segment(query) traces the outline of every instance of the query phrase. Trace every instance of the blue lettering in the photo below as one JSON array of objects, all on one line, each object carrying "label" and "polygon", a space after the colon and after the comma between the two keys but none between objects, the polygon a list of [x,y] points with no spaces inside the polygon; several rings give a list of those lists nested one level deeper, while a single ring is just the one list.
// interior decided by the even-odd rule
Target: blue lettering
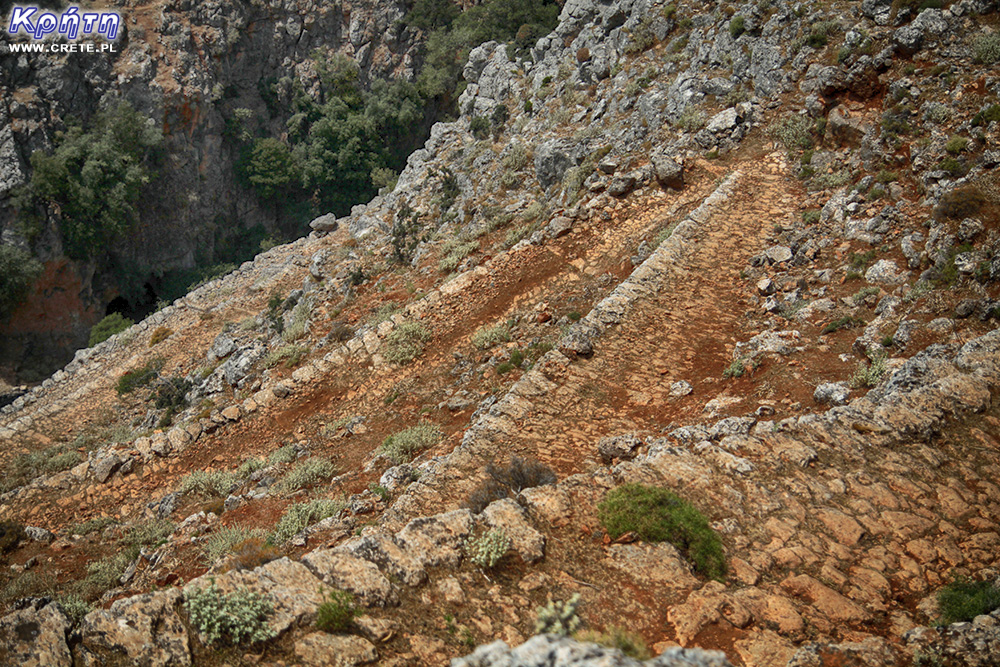
[{"label": "blue lettering", "polygon": [[18,33],[23,26],[26,33],[33,33],[36,27],[30,22],[31,17],[38,9],[34,7],[14,7],[11,16],[10,23],[8,29],[9,34],[14,35]]},{"label": "blue lettering", "polygon": [[83,16],[83,27],[84,33],[91,34],[94,32],[100,15],[93,13],[85,13]]},{"label": "blue lettering", "polygon": [[58,25],[58,19],[53,13],[45,13],[40,16],[34,30],[34,36],[36,39],[40,39],[45,35],[54,32]]},{"label": "blue lettering", "polygon": [[108,40],[114,40],[117,36],[121,20],[119,15],[115,13],[105,13],[101,15],[98,31],[106,36]]},{"label": "blue lettering", "polygon": [[74,6],[64,12],[61,18],[59,26],[59,33],[66,36],[71,40],[75,40],[78,36],[81,20],[78,14],[78,7]]}]

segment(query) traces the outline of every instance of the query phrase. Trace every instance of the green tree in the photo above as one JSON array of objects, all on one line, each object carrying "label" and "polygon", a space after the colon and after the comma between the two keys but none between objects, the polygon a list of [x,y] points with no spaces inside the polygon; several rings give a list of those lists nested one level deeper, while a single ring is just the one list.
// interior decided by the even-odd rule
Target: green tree
[{"label": "green tree", "polygon": [[0,245],[0,320],[6,319],[25,298],[34,282],[42,272],[42,265],[26,251],[14,246],[6,245]]},{"label": "green tree", "polygon": [[244,168],[244,174],[247,180],[261,198],[269,200],[293,187],[299,181],[299,171],[288,146],[275,138],[262,138],[254,141]]},{"label": "green tree", "polygon": [[21,196],[17,200],[46,204],[57,209],[66,254],[75,259],[85,259],[99,254],[125,235],[139,217],[139,208],[143,190],[153,177],[163,134],[149,119],[137,112],[126,101],[96,114],[88,132],[78,125],[56,135],[56,147],[50,155],[38,150],[29,158],[33,169],[27,197]]}]

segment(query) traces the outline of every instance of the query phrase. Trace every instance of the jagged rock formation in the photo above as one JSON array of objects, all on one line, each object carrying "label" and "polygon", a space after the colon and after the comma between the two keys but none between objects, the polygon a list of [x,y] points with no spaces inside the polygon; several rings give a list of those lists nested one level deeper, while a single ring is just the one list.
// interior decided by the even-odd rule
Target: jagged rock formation
[{"label": "jagged rock formation", "polygon": [[[793,6],[750,5],[686,17],[655,3],[566,3],[555,33],[537,42],[533,62],[512,61],[503,45],[485,44],[470,55],[460,120],[435,126],[425,147],[412,156],[395,189],[341,219],[319,218],[310,237],[273,249],[76,358],[52,378],[0,410],[0,439],[18,476],[0,497],[0,511],[36,529],[10,558],[18,573],[4,589],[23,602],[0,621],[0,650],[17,657],[47,652],[53,664],[198,664],[207,641],[182,603],[214,582],[220,593],[248,589],[271,602],[261,662],[323,664],[335,653],[355,664],[644,664],[594,646],[534,633],[536,608],[579,595],[581,618],[596,631],[624,625],[651,643],[657,665],[906,665],[935,658],[947,665],[986,665],[998,661],[998,612],[936,630],[937,592],[952,574],[995,580],[997,564],[1000,333],[997,329],[997,175],[988,150],[999,121],[973,125],[1000,81],[974,73],[960,80],[970,93],[946,131],[970,133],[960,178],[936,162],[949,153],[931,104],[944,104],[931,54],[899,85],[914,56],[929,48],[959,78],[976,25],[970,15],[996,7],[967,1],[909,18],[867,1],[849,22],[834,5],[807,16]],[[726,581],[707,580],[694,569],[680,546],[606,534],[596,506],[625,482],[669,488],[701,509],[723,541]],[[87,581],[79,562],[109,563],[105,541],[136,548],[75,628],[32,572]],[[531,455],[556,473],[557,482],[509,489],[474,503],[491,466]],[[365,611],[348,635],[316,632],[321,585],[351,591]],[[467,541],[492,529],[506,533],[510,549],[494,570],[473,565]],[[210,549],[226,530],[269,528],[278,552],[251,551],[255,534],[216,557]],[[156,391],[116,392],[121,374],[145,367],[152,355],[162,356]],[[166,419],[156,400],[168,381],[188,381],[187,401]],[[278,531],[291,506],[320,500],[333,510]],[[907,131],[892,123],[907,96],[924,98]],[[483,140],[472,133],[502,103],[509,111]],[[136,537],[157,519],[175,519],[160,540]],[[190,472],[216,474],[217,485],[198,497]],[[328,471],[294,484],[300,465],[324,461]],[[830,66],[834,35],[843,34],[846,55]],[[902,152],[894,141],[920,131],[927,135]],[[77,522],[105,518],[99,538]],[[51,447],[74,441],[87,460]]]}]

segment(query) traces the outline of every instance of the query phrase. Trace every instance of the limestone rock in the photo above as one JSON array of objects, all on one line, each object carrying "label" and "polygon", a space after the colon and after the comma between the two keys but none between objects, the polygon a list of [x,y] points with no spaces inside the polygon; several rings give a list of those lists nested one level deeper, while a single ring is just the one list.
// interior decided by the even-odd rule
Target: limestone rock
[{"label": "limestone rock", "polygon": [[366,606],[382,606],[397,605],[399,601],[390,583],[372,562],[352,555],[327,549],[321,549],[306,554],[301,560],[315,575],[331,586],[348,591],[355,595],[360,603]]},{"label": "limestone rock", "polygon": [[400,544],[426,566],[450,565],[455,566],[460,562],[462,554],[462,545],[472,531],[473,521],[471,513],[463,509],[424,518],[418,518],[409,522],[396,536]]},{"label": "limestone rock", "polygon": [[71,624],[56,604],[51,603],[40,608],[30,607],[16,611],[0,619],[0,654],[8,664],[24,667],[69,667],[73,664],[66,638]]},{"label": "limestone rock", "polygon": [[87,615],[81,623],[80,632],[83,639],[83,646],[90,651],[109,652],[133,664],[160,667],[191,665],[191,660],[187,630],[176,610],[182,596],[178,588],[117,600],[108,610],[98,609]]},{"label": "limestone rock", "polygon": [[530,563],[536,562],[544,557],[545,549],[545,537],[532,527],[523,508],[512,499],[506,498],[493,502],[487,506],[482,514],[487,524],[493,528],[502,529],[510,539],[513,548],[525,562]]},{"label": "limestone rock", "polygon": [[317,632],[306,635],[295,643],[294,650],[297,657],[308,667],[352,667],[373,662],[377,659],[378,655],[374,645],[366,639],[353,635],[334,635],[323,632]]}]

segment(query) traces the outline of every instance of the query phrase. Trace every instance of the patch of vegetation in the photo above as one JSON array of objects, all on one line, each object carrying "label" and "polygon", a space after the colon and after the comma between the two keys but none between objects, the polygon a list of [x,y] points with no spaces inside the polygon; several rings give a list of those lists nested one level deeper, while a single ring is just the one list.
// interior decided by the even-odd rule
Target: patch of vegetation
[{"label": "patch of vegetation", "polygon": [[945,145],[945,150],[952,155],[957,155],[966,150],[970,141],[969,139],[958,135],[952,135]]},{"label": "patch of vegetation", "polygon": [[974,115],[972,122],[972,126],[977,127],[987,125],[993,122],[1000,122],[1000,104],[993,104]]},{"label": "patch of vegetation", "polygon": [[937,594],[937,598],[942,622],[946,624],[973,621],[976,616],[988,614],[1000,607],[1000,588],[993,581],[986,581],[974,582],[965,578],[960,578],[943,587]]},{"label": "patch of vegetation", "polygon": [[723,371],[723,379],[738,378],[742,376],[746,373],[745,357],[740,357],[733,360],[729,366]]},{"label": "patch of vegetation", "polygon": [[8,245],[0,245],[0,321],[6,319],[27,296],[33,284],[42,272],[42,265],[27,252],[19,248]]},{"label": "patch of vegetation", "polygon": [[237,525],[220,528],[210,535],[202,544],[202,548],[209,563],[213,563],[223,557],[228,556],[233,552],[235,547],[252,539],[263,539],[266,535],[265,530],[258,528],[250,528]]},{"label": "patch of vegetation", "polygon": [[675,124],[678,128],[687,132],[696,132],[702,129],[705,125],[707,121],[706,114],[692,105],[685,108],[678,118]]},{"label": "patch of vegetation", "polygon": [[109,526],[117,523],[116,520],[110,517],[98,517],[76,524],[71,530],[72,534],[84,536],[95,532],[102,531]]},{"label": "patch of vegetation", "polygon": [[666,489],[631,483],[619,487],[610,492],[598,507],[598,515],[609,536],[614,540],[628,532],[634,532],[647,542],[668,542],[679,549],[693,564],[696,571],[711,578],[722,580],[726,574],[727,566],[721,540],[703,515],[692,505]]},{"label": "patch of vegetation", "polygon": [[273,530],[268,541],[277,545],[281,545],[310,526],[328,517],[339,514],[346,506],[345,502],[341,500],[325,499],[315,499],[310,501],[293,504],[288,507]]},{"label": "patch of vegetation", "polygon": [[933,211],[935,218],[940,219],[962,220],[968,217],[974,217],[987,202],[986,197],[980,188],[975,185],[967,185],[954,189],[942,196]]},{"label": "patch of vegetation", "polygon": [[511,547],[511,540],[504,530],[499,528],[495,528],[477,536],[470,536],[463,545],[467,558],[474,564],[484,570],[491,570],[499,563]]},{"label": "patch of vegetation", "polygon": [[478,249],[479,245],[477,241],[463,241],[460,239],[450,239],[442,248],[442,257],[439,261],[438,266],[439,271],[450,272],[457,269],[462,260],[470,254]]},{"label": "patch of vegetation", "polygon": [[431,337],[430,331],[420,323],[414,322],[404,322],[387,335],[383,349],[383,355],[387,361],[402,365],[410,362],[423,353],[425,343],[429,341]]},{"label": "patch of vegetation", "polygon": [[820,221],[821,217],[821,210],[811,210],[809,211],[804,211],[802,216],[803,222],[807,225],[812,225],[816,224]]},{"label": "patch of vegetation", "polygon": [[327,481],[336,473],[336,468],[330,460],[316,457],[304,460],[288,471],[276,485],[279,490],[286,492],[295,491]]},{"label": "patch of vegetation", "polygon": [[287,343],[291,343],[303,337],[306,333],[306,329],[310,316],[312,308],[312,303],[310,299],[302,298],[296,304],[291,311],[289,323],[284,328],[282,332],[282,340]]},{"label": "patch of vegetation", "polygon": [[821,332],[824,335],[832,333],[844,329],[848,329],[865,326],[866,322],[862,319],[851,316],[843,316],[845,317],[838,318],[825,325]]},{"label": "patch of vegetation", "polygon": [[281,447],[270,454],[268,458],[268,462],[273,465],[276,464],[286,464],[295,461],[297,457],[297,451],[294,445],[289,444]]},{"label": "patch of vegetation", "polygon": [[470,495],[466,501],[465,506],[478,515],[493,501],[519,494],[524,489],[553,484],[557,481],[557,477],[550,467],[531,457],[522,457],[514,455],[506,465],[500,465],[493,461],[487,464],[485,470],[487,477]]},{"label": "patch of vegetation", "polygon": [[250,477],[253,473],[266,467],[268,464],[265,459],[258,457],[254,457],[245,460],[235,471],[235,476],[239,479],[244,480]]},{"label": "patch of vegetation", "polygon": [[116,106],[97,111],[87,132],[80,125],[70,125],[67,130],[56,134],[55,147],[51,154],[36,150],[31,156],[32,175],[30,182],[15,193],[15,205],[21,216],[38,225],[44,220],[46,208],[54,207],[60,211],[59,223],[65,254],[74,259],[81,260],[102,255],[123,238],[137,221],[147,187],[156,175],[163,141],[162,132],[156,123],[136,111],[125,101]]},{"label": "patch of vegetation", "polygon": [[577,614],[580,603],[580,594],[574,593],[569,600],[564,601],[558,600],[552,600],[544,607],[538,608],[536,617],[535,628],[535,634],[554,634],[560,636],[568,636],[578,631],[583,623]]},{"label": "patch of vegetation", "polygon": [[330,633],[340,633],[348,631],[353,623],[353,619],[359,616],[363,613],[358,607],[352,594],[346,591],[335,589],[329,592],[325,600],[319,607],[317,611],[316,626],[319,630]]},{"label": "patch of vegetation", "polygon": [[848,256],[849,267],[858,271],[866,269],[871,262],[875,259],[876,254],[874,250],[870,250],[863,253],[858,253],[850,252]]},{"label": "patch of vegetation", "polygon": [[914,284],[912,288],[907,292],[903,299],[904,303],[911,303],[934,290],[934,285],[929,281],[921,280]]},{"label": "patch of vegetation", "polygon": [[887,371],[886,361],[887,359],[885,353],[880,353],[873,358],[870,364],[860,362],[850,379],[849,383],[852,388],[871,388],[876,386],[881,380]]},{"label": "patch of vegetation", "polygon": [[938,163],[937,168],[942,171],[944,171],[955,178],[960,178],[966,175],[968,168],[962,161],[953,157],[948,157],[943,159]]},{"label": "patch of vegetation", "polygon": [[70,622],[72,627],[78,626],[85,616],[94,610],[94,606],[76,594],[69,594],[57,599],[59,607]]},{"label": "patch of vegetation", "polygon": [[167,339],[174,332],[170,329],[162,326],[155,329],[150,338],[149,347],[151,348]]},{"label": "patch of vegetation", "polygon": [[487,118],[480,116],[473,116],[470,120],[469,130],[476,139],[480,140],[484,140],[489,137],[490,123]]},{"label": "patch of vegetation", "polygon": [[168,426],[172,423],[174,415],[188,406],[187,394],[192,388],[192,382],[179,376],[163,379],[157,386],[153,397],[155,408],[166,410],[158,423],[161,428]]},{"label": "patch of vegetation", "polygon": [[[133,320],[123,317],[120,313],[114,312],[104,318],[91,328],[88,341],[88,347],[93,347],[106,340],[112,336],[126,330],[134,324]],[[0,307],[0,312],[2,312],[2,307]]]},{"label": "patch of vegetation", "polygon": [[121,375],[116,384],[116,392],[121,396],[128,394],[141,387],[148,385],[157,378],[164,365],[165,360],[159,357],[154,357],[147,361],[145,365],[130,370]]},{"label": "patch of vegetation", "polygon": [[192,626],[199,634],[207,645],[213,645],[224,639],[234,644],[264,642],[277,634],[266,621],[273,612],[273,605],[267,597],[249,590],[245,587],[240,587],[229,593],[224,594],[219,591],[213,578],[207,587],[193,589],[186,593],[184,606],[189,616]]},{"label": "patch of vegetation", "polygon": [[485,325],[477,330],[471,337],[470,341],[475,348],[482,350],[487,350],[499,344],[510,340],[510,329],[506,323],[498,323],[494,325]]},{"label": "patch of vegetation", "polygon": [[0,492],[8,491],[23,485],[40,476],[58,473],[74,466],[81,462],[81,455],[67,444],[57,444],[41,450],[19,454],[11,460],[0,481]]},{"label": "patch of vegetation", "polygon": [[852,296],[851,299],[853,305],[858,306],[864,303],[869,297],[878,295],[881,291],[878,287],[872,286],[868,286],[861,289]]},{"label": "patch of vegetation", "polygon": [[0,521],[0,554],[5,554],[14,550],[26,537],[23,524],[13,521],[8,520],[4,521]]},{"label": "patch of vegetation", "polygon": [[631,33],[629,40],[624,49],[625,53],[630,54],[637,54],[649,49],[656,43],[656,39],[653,29],[653,18],[650,16],[645,16]]},{"label": "patch of vegetation", "polygon": [[814,144],[812,133],[813,126],[806,116],[796,114],[787,116],[771,125],[768,131],[771,136],[785,147],[787,151],[791,152],[795,150],[806,150],[812,148]]},{"label": "patch of vegetation", "polygon": [[746,31],[745,24],[745,18],[740,15],[736,15],[730,20],[729,27],[729,32],[732,38],[736,39]]},{"label": "patch of vegetation", "polygon": [[1000,62],[1000,32],[995,30],[979,36],[975,38],[972,45],[975,61],[982,64],[991,65]]},{"label": "patch of vegetation", "polygon": [[380,447],[379,451],[398,464],[410,461],[417,452],[427,449],[437,443],[443,437],[440,429],[435,425],[429,422],[422,422],[414,426],[389,436],[385,439]]},{"label": "patch of vegetation", "polygon": [[281,364],[288,368],[292,368],[300,364],[308,354],[309,348],[305,346],[292,343],[284,345],[277,349],[269,352],[265,357],[263,362],[264,368],[273,368]]},{"label": "patch of vegetation", "polygon": [[231,548],[223,564],[222,571],[249,571],[267,563],[282,557],[281,551],[274,546],[268,543],[261,537],[255,535],[241,542],[235,543]]},{"label": "patch of vegetation", "polygon": [[652,654],[642,637],[616,625],[611,625],[602,632],[587,630],[578,632],[573,636],[579,641],[599,644],[606,647],[620,650],[626,655],[637,660],[647,660],[652,658]]},{"label": "patch of vegetation", "polygon": [[207,498],[225,498],[237,485],[239,481],[234,473],[226,471],[193,471],[182,478],[178,487],[178,492],[182,495],[197,495]]}]

